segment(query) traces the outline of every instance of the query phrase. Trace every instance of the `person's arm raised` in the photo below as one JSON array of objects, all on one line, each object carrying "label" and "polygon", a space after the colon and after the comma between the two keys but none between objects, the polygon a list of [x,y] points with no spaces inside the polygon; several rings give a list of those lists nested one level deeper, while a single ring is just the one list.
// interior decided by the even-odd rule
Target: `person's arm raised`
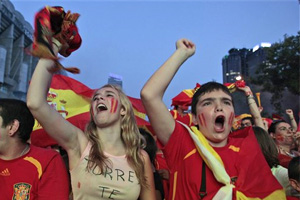
[{"label": "person's arm raised", "polygon": [[168,143],[169,138],[173,131],[175,126],[175,122],[167,107],[163,102],[163,96],[169,84],[177,72],[180,66],[191,56],[195,53],[195,45],[190,41],[186,39],[181,39],[176,42],[176,50],[166,62],[153,74],[144,86],[141,92],[141,98],[145,108],[151,124],[160,141],[164,144]]},{"label": "person's arm raised", "polygon": [[[27,95],[27,105],[35,118],[37,119],[47,133],[53,138],[69,153],[69,150],[75,150],[75,148],[77,152],[80,152],[78,148],[80,148],[79,141],[85,142],[85,137],[82,131],[70,123],[66,120],[54,109],[47,103],[47,94],[52,80],[53,72],[56,66],[54,61],[49,59],[40,59],[36,67],[31,80]],[[58,51],[58,47],[54,44],[53,47],[56,52]]]},{"label": "person's arm raised", "polygon": [[296,121],[294,117],[293,110],[291,109],[286,109],[286,113],[289,117],[291,126],[292,127],[294,132],[296,132],[298,130],[298,126]]},{"label": "person's arm raised", "polygon": [[254,97],[252,92],[249,86],[244,86],[246,87],[237,87],[237,88],[245,93],[250,112],[254,121],[255,126],[261,127],[261,128],[265,129],[265,127],[259,110]]}]

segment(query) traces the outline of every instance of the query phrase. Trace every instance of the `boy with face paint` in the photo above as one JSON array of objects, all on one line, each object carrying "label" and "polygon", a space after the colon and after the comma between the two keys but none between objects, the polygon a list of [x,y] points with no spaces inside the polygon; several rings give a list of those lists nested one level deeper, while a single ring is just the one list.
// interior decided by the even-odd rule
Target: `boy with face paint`
[{"label": "boy with face paint", "polygon": [[[237,199],[256,198],[285,199],[285,195],[283,189],[273,176],[262,154],[251,127],[230,134],[234,116],[234,110],[232,97],[228,89],[224,85],[214,82],[210,82],[202,85],[195,93],[192,100],[192,105],[193,123],[197,126],[190,128],[173,119],[167,108],[162,100],[165,91],[181,65],[190,57],[195,53],[195,45],[190,41],[186,39],[181,39],[176,42],[176,50],[171,56],[152,76],[144,86],[141,92],[141,97],[151,124],[159,140],[165,145],[163,150],[168,165],[170,169],[170,191],[169,199]],[[253,178],[264,176],[263,180]]]}]

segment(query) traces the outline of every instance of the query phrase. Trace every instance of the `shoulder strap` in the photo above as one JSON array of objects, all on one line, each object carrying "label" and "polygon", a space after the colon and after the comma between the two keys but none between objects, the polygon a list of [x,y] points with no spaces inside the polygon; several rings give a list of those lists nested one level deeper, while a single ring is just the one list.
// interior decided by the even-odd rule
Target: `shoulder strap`
[{"label": "shoulder strap", "polygon": [[202,171],[201,184],[199,193],[200,197],[200,199],[202,199],[207,195],[206,188],[206,165],[204,161],[202,163]]}]

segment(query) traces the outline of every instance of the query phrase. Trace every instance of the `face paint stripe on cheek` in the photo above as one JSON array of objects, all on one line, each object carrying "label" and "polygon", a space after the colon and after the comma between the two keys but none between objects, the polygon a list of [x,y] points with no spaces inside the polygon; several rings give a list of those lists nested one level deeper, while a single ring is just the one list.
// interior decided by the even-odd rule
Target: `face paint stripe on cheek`
[{"label": "face paint stripe on cheek", "polygon": [[228,123],[228,125],[232,125],[233,119],[234,114],[232,113],[231,113]]},{"label": "face paint stripe on cheek", "polygon": [[117,109],[118,103],[118,101],[114,98],[112,98],[111,101],[111,107],[110,111],[111,113],[115,113]]},{"label": "face paint stripe on cheek", "polygon": [[275,136],[276,140],[281,141],[285,140],[283,139],[285,138],[281,135],[277,135]]},{"label": "face paint stripe on cheek", "polygon": [[115,107],[113,112],[115,113],[117,110],[118,104],[118,100],[115,99]]},{"label": "face paint stripe on cheek", "polygon": [[203,122],[203,123],[206,128],[206,122],[203,112],[201,115]]},{"label": "face paint stripe on cheek", "polygon": [[113,113],[114,108],[115,104],[115,100],[116,99],[112,98],[110,99],[111,103],[110,113]]},{"label": "face paint stripe on cheek", "polygon": [[203,126],[203,124],[202,119],[200,115],[198,115],[198,118],[200,122],[200,125]]}]

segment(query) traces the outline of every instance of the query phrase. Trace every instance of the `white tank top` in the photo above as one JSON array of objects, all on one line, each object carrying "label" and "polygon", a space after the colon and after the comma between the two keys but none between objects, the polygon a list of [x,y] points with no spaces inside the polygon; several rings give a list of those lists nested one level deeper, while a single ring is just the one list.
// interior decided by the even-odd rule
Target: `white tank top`
[{"label": "white tank top", "polygon": [[109,159],[111,163],[108,167],[105,167],[104,171],[101,175],[98,167],[92,172],[88,172],[86,169],[87,163],[87,159],[91,148],[91,144],[89,142],[81,157],[79,164],[75,168],[70,171],[71,177],[71,181],[73,193],[74,200],[113,200],[134,200],[138,199],[140,193],[141,187],[138,181],[134,170],[130,167],[128,163],[125,155],[121,156],[115,156],[105,153],[105,154]]}]

